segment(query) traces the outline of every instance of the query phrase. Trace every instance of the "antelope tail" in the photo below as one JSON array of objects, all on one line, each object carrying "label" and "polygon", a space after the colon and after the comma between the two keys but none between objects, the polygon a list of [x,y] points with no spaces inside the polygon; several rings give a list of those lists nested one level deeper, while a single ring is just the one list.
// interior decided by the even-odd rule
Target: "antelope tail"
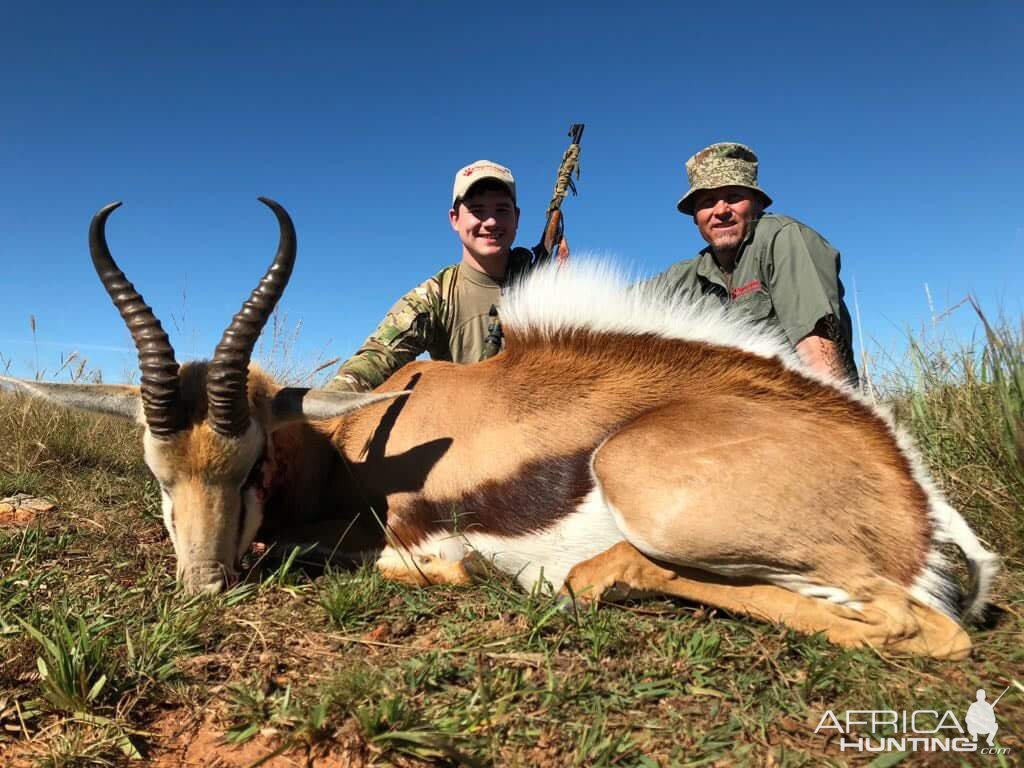
[{"label": "antelope tail", "polygon": [[934,517],[937,524],[935,537],[938,542],[953,544],[962,552],[967,561],[969,576],[969,584],[961,604],[961,617],[964,622],[978,621],[983,616],[991,586],[1000,569],[999,558],[996,554],[985,549],[960,513],[947,504],[943,504],[939,514]]}]

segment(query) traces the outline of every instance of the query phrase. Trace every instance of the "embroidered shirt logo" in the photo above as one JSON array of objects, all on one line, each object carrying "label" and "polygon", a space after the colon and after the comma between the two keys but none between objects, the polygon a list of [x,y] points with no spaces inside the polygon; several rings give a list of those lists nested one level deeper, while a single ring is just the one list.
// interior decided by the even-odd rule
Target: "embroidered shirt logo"
[{"label": "embroidered shirt logo", "polygon": [[755,279],[731,291],[731,298],[735,300],[741,297],[761,290],[762,284],[760,280]]}]

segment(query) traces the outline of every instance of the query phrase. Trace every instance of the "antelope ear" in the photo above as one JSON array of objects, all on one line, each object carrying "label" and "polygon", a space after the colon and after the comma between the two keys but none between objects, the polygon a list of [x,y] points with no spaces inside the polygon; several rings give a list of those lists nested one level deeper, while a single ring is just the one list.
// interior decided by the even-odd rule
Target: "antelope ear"
[{"label": "antelope ear", "polygon": [[116,385],[52,383],[29,381],[0,375],[0,387],[5,385],[27,393],[31,396],[49,401],[62,406],[97,413],[101,413],[138,421],[141,417],[141,401],[138,387],[123,385]]},{"label": "antelope ear", "polygon": [[282,388],[270,400],[270,427],[271,431],[290,422],[302,419],[311,420],[333,418],[369,405],[411,394],[409,390],[381,393],[367,393],[339,392],[301,388]]}]

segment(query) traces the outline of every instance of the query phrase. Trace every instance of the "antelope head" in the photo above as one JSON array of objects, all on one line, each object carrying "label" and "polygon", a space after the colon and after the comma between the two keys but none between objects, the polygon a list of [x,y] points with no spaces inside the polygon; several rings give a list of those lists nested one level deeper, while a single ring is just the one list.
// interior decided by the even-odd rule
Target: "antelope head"
[{"label": "antelope head", "polygon": [[177,556],[177,577],[188,592],[219,592],[239,576],[241,557],[250,546],[263,520],[264,500],[259,481],[271,431],[297,418],[329,418],[399,394],[349,394],[280,387],[260,372],[250,376],[250,360],[254,345],[286,286],[296,258],[296,235],[291,219],[282,206],[267,198],[258,198],[276,214],[280,230],[279,249],[261,281],[226,328],[210,362],[178,365],[170,341],[156,316],[116,264],[105,240],[106,219],[121,203],[109,204],[94,217],[89,232],[90,253],[96,272],[127,325],[138,352],[141,375],[139,386],[58,384],[39,383],[1,377],[3,383],[16,385],[32,394],[71,407],[135,419],[144,426],[143,447],[145,461],[161,487],[163,519]]}]

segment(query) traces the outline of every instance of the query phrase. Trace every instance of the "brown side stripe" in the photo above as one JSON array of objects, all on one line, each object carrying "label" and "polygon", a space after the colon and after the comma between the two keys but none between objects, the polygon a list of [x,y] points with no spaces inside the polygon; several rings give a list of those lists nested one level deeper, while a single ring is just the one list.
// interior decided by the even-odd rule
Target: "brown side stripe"
[{"label": "brown side stripe", "polygon": [[517,476],[500,482],[487,483],[465,496],[440,503],[421,501],[412,508],[403,510],[400,518],[389,518],[389,527],[404,544],[411,546],[437,531],[465,531],[510,537],[522,536],[548,528],[573,512],[594,487],[589,467],[591,450],[524,465]]}]

